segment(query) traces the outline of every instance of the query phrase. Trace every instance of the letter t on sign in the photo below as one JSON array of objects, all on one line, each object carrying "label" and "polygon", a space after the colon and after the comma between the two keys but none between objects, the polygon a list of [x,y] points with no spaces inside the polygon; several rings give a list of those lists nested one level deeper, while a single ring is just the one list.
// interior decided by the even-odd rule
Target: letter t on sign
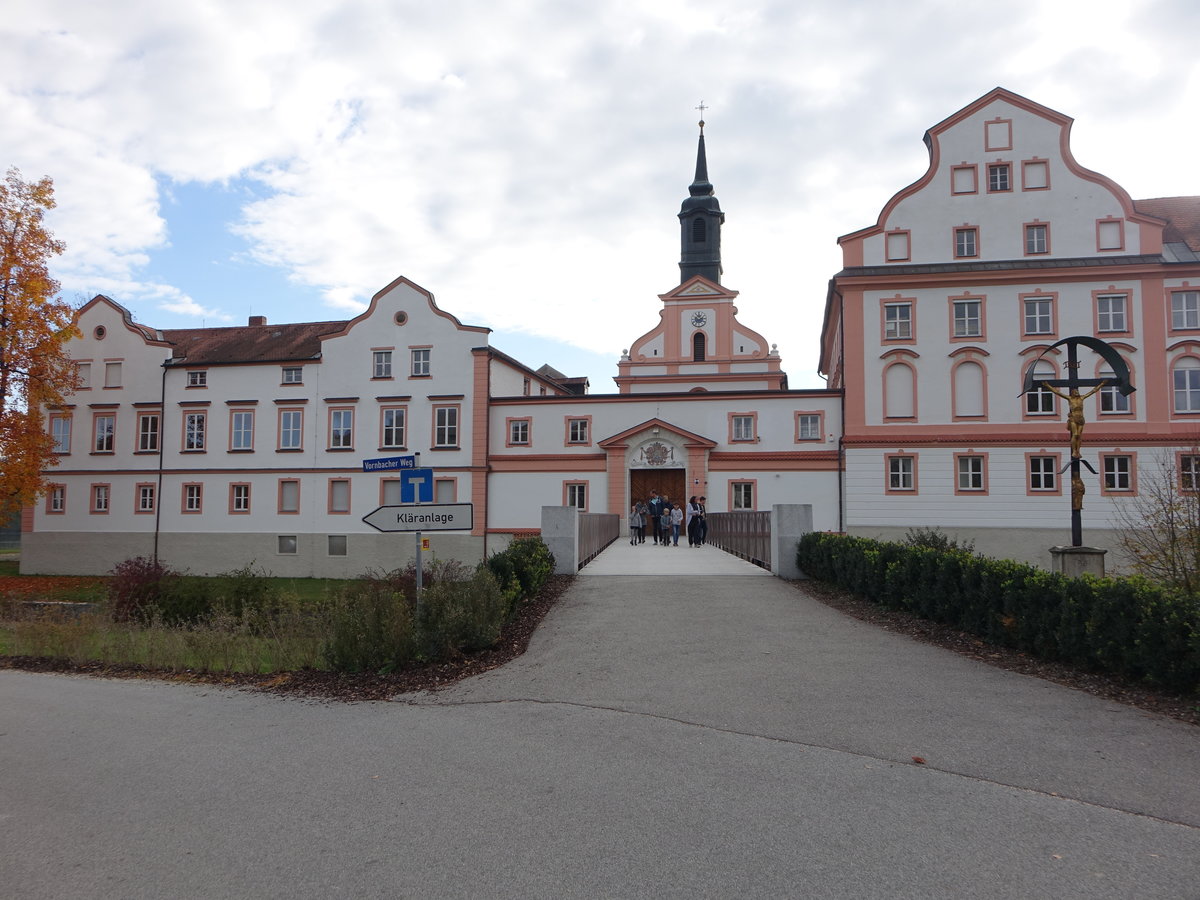
[{"label": "letter t on sign", "polygon": [[417,468],[408,470],[399,470],[400,480],[400,497],[401,503],[432,503],[434,498],[433,470],[429,468]]}]

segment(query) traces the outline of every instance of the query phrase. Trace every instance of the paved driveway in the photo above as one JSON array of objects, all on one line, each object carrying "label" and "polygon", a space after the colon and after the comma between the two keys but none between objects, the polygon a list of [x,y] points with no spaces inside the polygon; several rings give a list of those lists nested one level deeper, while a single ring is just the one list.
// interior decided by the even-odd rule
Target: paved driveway
[{"label": "paved driveway", "polygon": [[843,617],[775,578],[712,574],[730,561],[714,550],[644,546],[626,550],[685,560],[692,573],[581,577],[518,662],[444,692],[394,702],[346,706],[284,700],[218,689],[0,672],[0,886],[12,897],[473,897],[1190,898],[1200,897],[1200,732],[1195,728],[980,664]]}]

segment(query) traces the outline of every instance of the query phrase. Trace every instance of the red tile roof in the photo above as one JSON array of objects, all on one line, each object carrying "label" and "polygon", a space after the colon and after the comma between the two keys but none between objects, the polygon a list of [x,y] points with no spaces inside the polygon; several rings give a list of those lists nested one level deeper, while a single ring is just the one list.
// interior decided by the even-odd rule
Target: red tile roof
[{"label": "red tile roof", "polygon": [[1200,251],[1200,196],[1186,196],[1184,197],[1167,197],[1134,201],[1136,211],[1169,221],[1163,233],[1163,243],[1184,243],[1193,251]]},{"label": "red tile roof", "polygon": [[319,357],[321,349],[320,336],[342,331],[348,325],[345,320],[274,325],[255,325],[213,328],[163,329],[162,334],[164,339],[173,345],[172,365],[187,365],[233,363],[258,361],[267,362],[300,361]]}]

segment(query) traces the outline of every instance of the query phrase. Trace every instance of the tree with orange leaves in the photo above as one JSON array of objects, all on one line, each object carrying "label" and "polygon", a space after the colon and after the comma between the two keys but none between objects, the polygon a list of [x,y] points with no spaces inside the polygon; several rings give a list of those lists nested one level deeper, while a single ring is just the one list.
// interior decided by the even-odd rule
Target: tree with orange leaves
[{"label": "tree with orange leaves", "polygon": [[33,502],[43,489],[43,470],[56,464],[53,442],[43,422],[43,408],[63,404],[63,394],[77,388],[76,368],[65,351],[66,342],[78,335],[72,307],[58,298],[59,284],[49,274],[48,259],[63,252],[65,246],[43,226],[44,211],[54,208],[53,181],[47,177],[32,183],[25,182],[17,168],[10,168],[0,186],[0,517]]}]

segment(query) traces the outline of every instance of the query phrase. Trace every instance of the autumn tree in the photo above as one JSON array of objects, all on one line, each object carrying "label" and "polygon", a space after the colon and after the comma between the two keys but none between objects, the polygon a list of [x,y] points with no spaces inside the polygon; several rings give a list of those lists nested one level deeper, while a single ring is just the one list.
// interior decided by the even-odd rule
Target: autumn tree
[{"label": "autumn tree", "polygon": [[1126,563],[1131,570],[1161,584],[1173,587],[1193,596],[1200,596],[1200,450],[1194,445],[1189,451],[1174,459],[1165,453],[1158,459],[1156,467],[1144,469],[1139,475],[1137,495],[1124,499],[1115,509],[1118,542],[1126,557]]},{"label": "autumn tree", "polygon": [[62,253],[65,247],[43,226],[44,211],[54,208],[53,181],[47,177],[27,184],[18,169],[10,168],[0,186],[0,516],[6,517],[14,511],[33,502],[43,488],[42,471],[56,463],[52,440],[43,422],[43,407],[63,403],[63,395],[76,387],[76,371],[65,350],[65,342],[78,335],[72,307],[58,298],[59,283],[50,276],[48,264],[51,257]]}]

